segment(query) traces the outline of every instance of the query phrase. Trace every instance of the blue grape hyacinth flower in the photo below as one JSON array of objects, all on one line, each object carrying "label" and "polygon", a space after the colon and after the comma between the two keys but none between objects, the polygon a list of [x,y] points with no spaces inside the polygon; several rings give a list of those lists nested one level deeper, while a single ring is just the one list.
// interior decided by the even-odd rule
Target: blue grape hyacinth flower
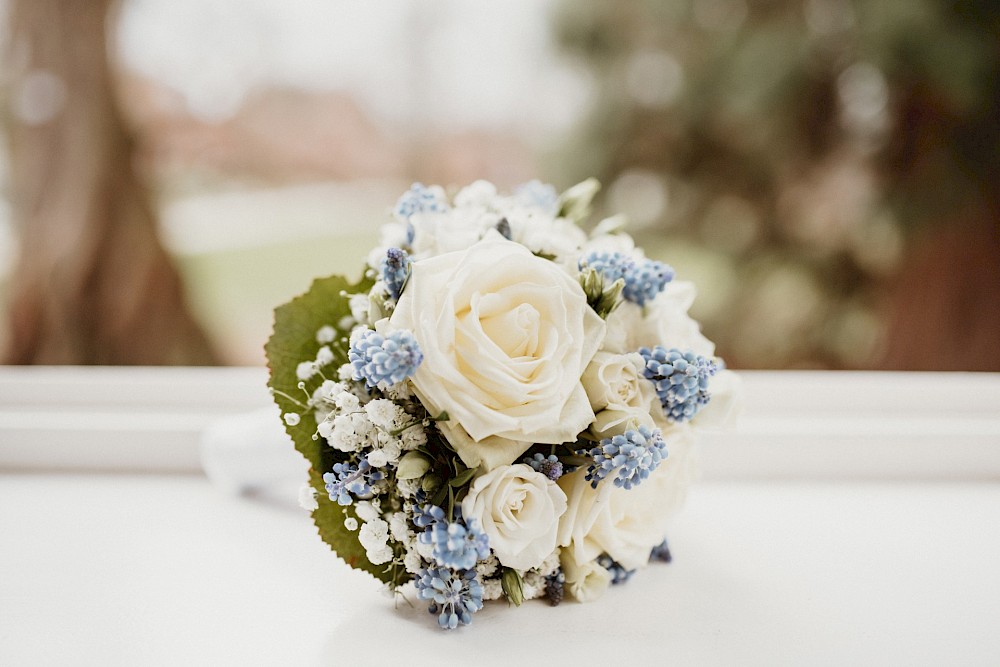
[{"label": "blue grape hyacinth flower", "polygon": [[459,624],[468,625],[472,622],[472,614],[483,608],[483,589],[477,577],[477,572],[473,569],[457,572],[442,568],[421,569],[415,581],[418,599],[431,601],[428,611],[437,616],[439,626],[443,629],[454,630]]},{"label": "blue grape hyacinth flower", "polygon": [[628,490],[639,484],[658,468],[667,455],[667,449],[660,430],[642,425],[637,429],[631,429],[622,434],[601,440],[600,445],[588,451],[594,462],[588,467],[585,479],[595,488],[606,478],[611,477],[615,486]]},{"label": "blue grape hyacinth flower", "polygon": [[364,380],[369,388],[392,386],[412,376],[423,359],[423,355],[412,333],[406,330],[396,330],[384,336],[373,330],[366,330],[353,336],[348,354],[349,361],[353,369],[353,379]]},{"label": "blue grape hyacinth flower", "polygon": [[714,361],[690,351],[684,351],[657,346],[653,348],[640,348],[639,353],[645,361],[644,376],[653,383],[667,419],[676,422],[690,421],[712,398],[708,388],[710,378],[718,372],[720,366]]}]

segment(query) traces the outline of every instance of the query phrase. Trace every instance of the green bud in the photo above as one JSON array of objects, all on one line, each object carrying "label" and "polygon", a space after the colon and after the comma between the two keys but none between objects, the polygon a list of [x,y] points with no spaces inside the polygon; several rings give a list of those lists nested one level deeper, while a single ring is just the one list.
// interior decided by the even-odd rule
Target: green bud
[{"label": "green bud", "polygon": [[608,315],[620,305],[621,301],[621,294],[624,288],[625,284],[623,279],[618,279],[609,287],[603,290],[593,307],[595,311],[602,319],[606,319]]},{"label": "green bud", "polygon": [[560,206],[559,215],[578,223],[590,214],[592,200],[601,187],[599,182],[594,178],[590,178],[566,190],[560,197],[559,202]]},{"label": "green bud", "polygon": [[442,482],[441,478],[436,475],[431,474],[423,477],[421,487],[425,492],[429,493],[440,487]]},{"label": "green bud", "polygon": [[426,457],[415,451],[410,451],[401,458],[398,465],[396,476],[398,479],[407,480],[416,479],[421,477],[430,469],[430,462]]},{"label": "green bud", "polygon": [[524,600],[523,591],[523,585],[521,577],[516,570],[509,568],[504,568],[501,580],[502,589],[507,599],[516,606],[520,606]]}]

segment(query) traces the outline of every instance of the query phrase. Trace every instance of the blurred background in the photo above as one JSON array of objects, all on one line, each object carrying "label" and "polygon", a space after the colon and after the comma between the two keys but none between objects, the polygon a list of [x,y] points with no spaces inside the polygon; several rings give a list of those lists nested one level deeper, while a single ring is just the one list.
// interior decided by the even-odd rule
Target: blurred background
[{"label": "blurred background", "polygon": [[626,212],[640,244],[700,287],[693,312],[731,367],[1000,371],[1000,4],[993,0],[698,0],[669,2],[565,0],[343,2],[327,0],[3,0],[0,177],[0,342],[5,364],[261,364],[274,306],[306,289],[315,275],[357,274],[393,202],[413,180],[457,187],[483,177],[507,188],[535,177],[564,188],[594,174],[603,184],[598,213]]}]

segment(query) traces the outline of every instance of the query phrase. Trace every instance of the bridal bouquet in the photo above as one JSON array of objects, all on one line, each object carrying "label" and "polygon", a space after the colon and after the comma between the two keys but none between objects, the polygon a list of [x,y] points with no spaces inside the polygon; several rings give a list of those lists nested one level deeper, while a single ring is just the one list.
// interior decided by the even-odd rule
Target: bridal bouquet
[{"label": "bridal bouquet", "polygon": [[646,258],[613,216],[584,231],[597,183],[591,179],[559,195],[551,186],[532,181],[504,196],[486,181],[475,182],[449,199],[443,189],[416,184],[400,198],[359,283],[335,277],[316,280],[307,293],[276,309],[274,332],[267,345],[271,389],[295,446],[310,462],[310,482],[300,498],[323,538],[350,566],[367,571],[395,590],[410,583],[443,629],[466,625],[487,600],[505,598],[516,606],[529,599],[591,601],[651,561],[670,561],[664,533],[694,474],[692,445],[698,428],[726,423],[736,410],[736,382],[688,314],[695,290],[664,263]]}]

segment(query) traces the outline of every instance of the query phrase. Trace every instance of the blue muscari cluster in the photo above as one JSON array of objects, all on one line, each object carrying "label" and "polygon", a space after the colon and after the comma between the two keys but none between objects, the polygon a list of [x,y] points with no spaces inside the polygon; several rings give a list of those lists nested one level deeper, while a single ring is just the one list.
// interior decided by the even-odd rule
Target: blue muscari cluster
[{"label": "blue muscari cluster", "polygon": [[323,474],[323,480],[330,499],[343,506],[351,505],[355,497],[360,498],[369,497],[373,492],[372,484],[384,479],[384,473],[380,470],[372,467],[365,458],[358,465],[348,462],[336,463],[333,467],[333,472]]},{"label": "blue muscari cluster", "polygon": [[447,202],[443,199],[432,189],[427,187],[420,183],[413,183],[410,189],[403,194],[397,202],[394,212],[400,219],[407,220],[414,214],[422,212],[444,212],[448,210]]},{"label": "blue muscari cluster", "polygon": [[445,521],[445,512],[441,507],[427,503],[424,503],[424,499],[419,497],[422,493],[425,497],[427,495],[421,490],[417,492],[417,497],[413,507],[413,523],[420,528],[426,528],[433,525],[436,522]]},{"label": "blue muscari cluster", "polygon": [[580,259],[578,263],[578,269],[591,268],[602,274],[606,283],[612,283],[619,279],[624,279],[627,271],[636,264],[630,257],[622,253],[601,251],[592,251]]},{"label": "blue muscari cluster", "polygon": [[594,462],[588,467],[585,479],[591,482],[591,487],[596,488],[601,481],[613,474],[613,482],[615,486],[628,490],[644,481],[660,464],[667,456],[666,445],[659,429],[651,429],[643,425],[636,429],[631,429],[622,434],[601,440],[600,445],[588,451]]},{"label": "blue muscari cluster", "polygon": [[483,608],[483,590],[474,569],[457,572],[442,568],[429,568],[420,570],[415,580],[418,599],[431,601],[429,612],[437,616],[439,626],[444,629],[455,629],[459,623],[466,625],[471,624],[471,615]]},{"label": "blue muscari cluster", "polygon": [[556,190],[552,185],[541,182],[537,180],[532,180],[514,188],[514,194],[517,200],[525,205],[536,207],[553,214],[557,212],[559,196]]},{"label": "blue muscari cluster", "polygon": [[531,457],[525,457],[522,461],[536,471],[544,475],[552,481],[558,480],[563,475],[563,465],[555,455],[544,456],[540,453],[536,453]]},{"label": "blue muscari cluster", "polygon": [[641,306],[655,298],[675,276],[674,270],[669,266],[661,262],[647,259],[640,263],[636,263],[625,275],[625,284],[622,294],[625,299]]},{"label": "blue muscari cluster", "polygon": [[405,330],[393,331],[385,337],[373,330],[367,330],[353,337],[348,354],[349,361],[353,369],[353,379],[364,380],[369,388],[380,386],[390,386],[398,383],[411,376],[423,360],[423,355],[412,333]]},{"label": "blue muscari cluster", "polygon": [[609,572],[612,577],[612,585],[625,583],[637,570],[627,570],[619,563],[606,554],[602,554],[597,560],[598,564]]},{"label": "blue muscari cluster", "polygon": [[389,248],[381,263],[380,269],[381,277],[386,286],[390,296],[394,300],[398,300],[408,277],[412,266],[412,261],[406,252],[398,248]]},{"label": "blue muscari cluster", "polygon": [[675,348],[669,350],[661,346],[657,346],[652,349],[642,348],[638,351],[645,361],[644,376],[653,382],[667,418],[675,422],[689,421],[712,398],[708,388],[709,378],[719,370],[718,364],[714,361],[690,351],[683,352]]},{"label": "blue muscari cluster", "polygon": [[623,297],[627,300],[642,306],[656,297],[675,276],[673,269],[664,263],[648,259],[637,262],[624,253],[600,251],[592,251],[579,260],[579,268],[592,268],[602,274],[606,283],[612,283],[620,279],[624,280]]},{"label": "blue muscari cluster", "polygon": [[666,538],[661,543],[652,549],[650,555],[650,561],[658,561],[666,563],[670,563],[672,561],[672,557]]},{"label": "blue muscari cluster", "polygon": [[560,568],[556,572],[545,578],[545,596],[549,601],[552,606],[556,606],[560,604],[564,597],[565,589],[565,575]]},{"label": "blue muscari cluster", "polygon": [[487,558],[489,554],[489,539],[481,530],[476,519],[469,520],[465,526],[460,522],[447,522],[441,518],[427,527],[418,539],[422,544],[433,545],[432,556],[439,565],[456,570],[467,570],[473,568],[478,560]]}]

